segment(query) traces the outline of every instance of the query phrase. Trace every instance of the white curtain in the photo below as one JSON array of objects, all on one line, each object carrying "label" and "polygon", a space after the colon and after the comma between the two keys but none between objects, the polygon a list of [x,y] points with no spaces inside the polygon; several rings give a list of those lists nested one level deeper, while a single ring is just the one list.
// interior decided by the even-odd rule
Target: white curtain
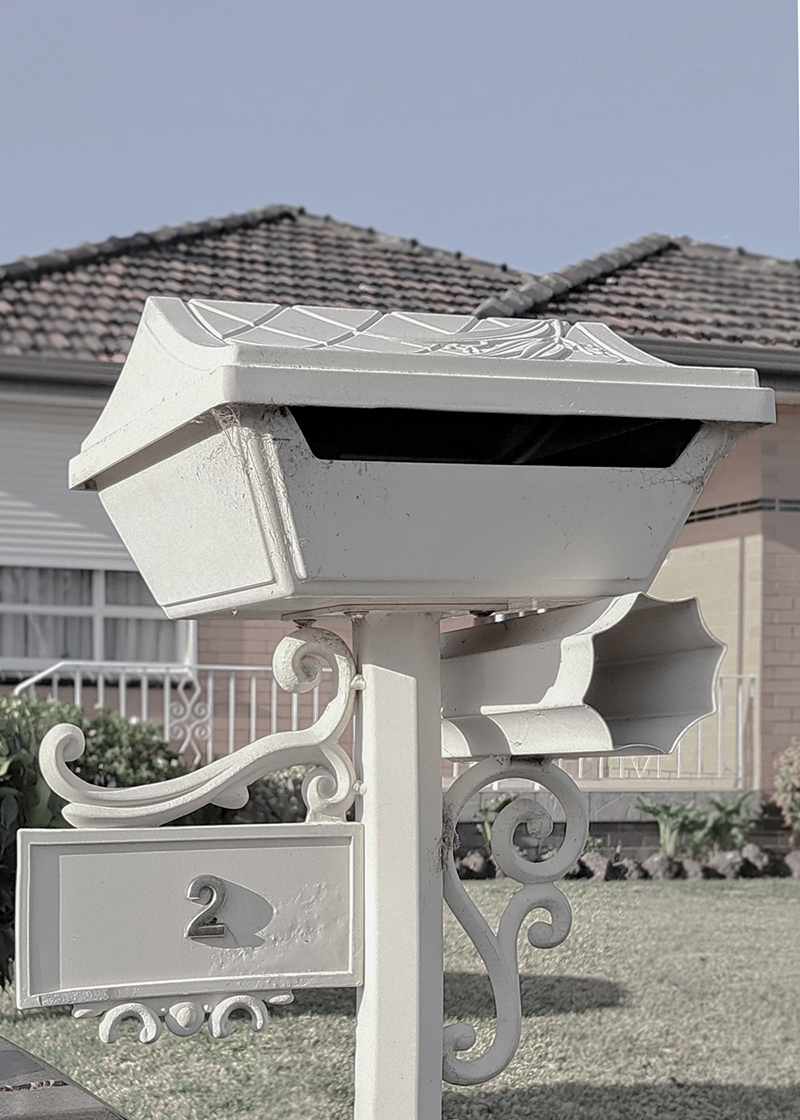
[{"label": "white curtain", "polygon": [[[79,659],[92,658],[92,572],[77,570],[0,567],[0,656],[11,658],[31,658],[59,660],[66,657]],[[19,605],[87,607],[86,615],[63,615],[44,613],[10,612],[3,609],[7,605]]]},{"label": "white curtain", "polygon": [[[54,661],[64,659],[87,660],[98,659],[99,651],[93,648],[93,622],[96,612],[100,612],[104,645],[101,659],[109,661],[149,661],[170,662],[176,659],[176,624],[161,617],[145,617],[161,613],[141,576],[135,572],[98,572],[69,569],[7,567],[0,567],[0,657],[8,659],[32,659]],[[115,617],[115,608],[124,607],[127,613],[139,606],[144,617]],[[26,605],[53,608],[52,612],[19,610]],[[86,608],[85,612],[59,614],[59,608]]]}]

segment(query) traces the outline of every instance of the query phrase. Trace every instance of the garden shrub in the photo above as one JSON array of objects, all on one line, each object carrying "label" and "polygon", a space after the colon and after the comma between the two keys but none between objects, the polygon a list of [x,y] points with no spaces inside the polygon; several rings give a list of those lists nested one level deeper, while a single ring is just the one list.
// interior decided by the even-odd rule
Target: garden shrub
[{"label": "garden shrub", "polygon": [[694,825],[694,806],[687,802],[672,803],[668,802],[655,802],[639,795],[636,802],[636,808],[655,817],[659,833],[659,845],[662,852],[671,858],[676,859],[681,848],[681,841],[686,839],[686,834]]},{"label": "garden shrub", "polygon": [[689,838],[694,854],[705,856],[724,851],[740,850],[747,842],[749,835],[760,815],[752,807],[750,803],[753,794],[748,791],[733,799],[726,799],[709,795],[709,808],[705,810],[695,809],[695,815],[691,826]]},{"label": "garden shrub", "polygon": [[277,771],[266,778],[255,781],[249,787],[249,800],[242,809],[227,809],[209,804],[171,823],[175,825],[213,825],[220,824],[289,823],[301,822],[305,820],[307,809],[302,797],[302,786],[305,775],[311,767],[295,767],[282,771]]},{"label": "garden shrub", "polygon": [[793,738],[789,747],[776,760],[775,790],[771,800],[780,810],[785,824],[790,829],[793,843],[800,841],[800,740]]},{"label": "garden shrub", "polygon": [[662,851],[673,859],[685,854],[697,859],[722,851],[742,848],[759,816],[748,803],[753,795],[748,791],[733,799],[708,796],[709,807],[704,809],[691,802],[654,802],[639,795],[636,804],[639,809],[655,817],[659,827],[659,844]]},{"label": "garden shrub", "polygon": [[86,753],[70,767],[82,779],[96,785],[124,787],[175,776],[186,771],[177,755],[168,749],[156,725],[148,723],[135,724],[107,709],[99,710],[89,722],[80,707],[64,702],[0,695],[0,985],[9,983],[14,949],[14,900],[16,869],[16,833],[21,828],[66,827],[61,811],[64,801],[49,789],[40,772],[37,761],[38,746],[47,731],[58,723],[71,723],[83,728],[87,742]]}]

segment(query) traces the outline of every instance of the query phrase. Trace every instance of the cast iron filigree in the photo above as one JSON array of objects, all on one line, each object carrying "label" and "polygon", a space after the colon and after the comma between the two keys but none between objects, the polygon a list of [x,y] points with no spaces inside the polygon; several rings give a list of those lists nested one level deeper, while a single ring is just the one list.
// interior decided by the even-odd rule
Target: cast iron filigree
[{"label": "cast iron filigree", "polygon": [[[451,1084],[470,1085],[484,1082],[498,1075],[510,1062],[520,1041],[521,1009],[516,941],[526,917],[535,909],[544,909],[550,914],[551,922],[534,922],[527,931],[528,940],[535,948],[552,948],[565,940],[571,928],[571,911],[567,899],[555,884],[582,854],[588,832],[588,812],[584,798],[571,778],[557,767],[538,759],[488,758],[468,769],[450,788],[444,798],[445,843],[444,898],[485,962],[493,991],[496,1010],[496,1031],[490,1046],[476,1058],[461,1058],[458,1053],[472,1048],[477,1040],[473,1027],[466,1023],[451,1024],[444,1029],[443,1079]],[[499,812],[492,829],[492,854],[501,871],[524,885],[509,901],[495,934],[469,896],[456,872],[453,845],[456,823],[467,800],[485,786],[507,777],[533,780],[551,792],[562,805],[566,819],[565,837],[560,847],[550,858],[537,862],[527,860],[516,850],[512,839],[519,824],[526,823],[533,835],[541,839],[549,835],[554,823],[540,802],[530,795],[520,795]]]}]

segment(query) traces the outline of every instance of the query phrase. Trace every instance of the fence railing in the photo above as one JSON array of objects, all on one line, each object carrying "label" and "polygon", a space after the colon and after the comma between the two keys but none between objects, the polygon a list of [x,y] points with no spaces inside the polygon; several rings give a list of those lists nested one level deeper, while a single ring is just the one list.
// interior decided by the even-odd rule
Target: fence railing
[{"label": "fence railing", "polygon": [[296,730],[315,721],[331,695],[332,677],[330,668],[324,667],[321,686],[306,694],[288,694],[279,688],[269,666],[153,664],[63,660],[27,678],[13,689],[13,695],[46,696],[83,706],[85,712],[107,705],[129,719],[154,722],[163,727],[164,738],[190,768],[204,764],[250,743],[262,735],[287,730]]},{"label": "fence railing", "polygon": [[[279,688],[269,666],[128,663],[62,660],[15,686],[14,695],[48,696],[82,705],[86,711],[107,705],[126,717],[163,725],[164,738],[191,768],[203,764],[248,744],[261,735],[304,727],[316,720],[331,694],[332,680],[330,668],[323,669],[323,683],[309,694],[288,694]],[[558,762],[585,788],[611,788],[644,789],[650,787],[743,789],[753,784],[752,763],[753,755],[755,676],[720,676],[716,685],[716,712],[687,732],[670,755],[564,759]],[[451,781],[467,764],[445,762],[442,777]]]}]

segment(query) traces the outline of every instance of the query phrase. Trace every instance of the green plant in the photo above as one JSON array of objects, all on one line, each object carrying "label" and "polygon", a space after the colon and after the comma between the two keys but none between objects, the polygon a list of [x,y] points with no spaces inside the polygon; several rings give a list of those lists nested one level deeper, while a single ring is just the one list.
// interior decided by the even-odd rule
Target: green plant
[{"label": "green plant", "polygon": [[186,772],[186,768],[176,753],[170,749],[163,739],[160,727],[153,723],[130,721],[106,707],[97,711],[92,720],[84,725],[86,740],[86,751],[71,767],[78,777],[92,784],[107,787],[128,787],[175,777]]},{"label": "green plant", "polygon": [[745,845],[751,831],[759,816],[748,803],[753,795],[748,791],[733,799],[728,800],[713,796],[708,797],[710,808],[704,810],[694,807],[689,839],[693,855],[704,856],[718,852],[739,849]]},{"label": "green plant", "polygon": [[226,809],[213,805],[206,805],[172,823],[181,825],[209,825],[226,824],[285,823],[302,822],[306,816],[307,809],[302,797],[302,785],[309,768],[299,766],[273,773],[266,778],[255,781],[249,788],[249,799],[245,806],[238,810]]},{"label": "green plant", "polygon": [[20,827],[52,827],[65,824],[61,815],[62,802],[47,786],[36,765],[37,744],[49,728],[58,722],[76,722],[80,711],[71,705],[31,701],[16,701],[7,696],[0,696],[0,984],[4,986],[9,982],[11,963],[14,953],[14,906],[16,871],[16,834]]},{"label": "green plant", "polygon": [[692,803],[654,802],[641,796],[637,800],[637,807],[655,817],[659,828],[659,843],[662,851],[674,859],[684,851],[694,859],[717,852],[741,848],[745,843],[759,815],[748,803],[753,794],[748,791],[731,800],[709,796],[709,807],[704,809]]},{"label": "green plant", "polygon": [[791,744],[776,760],[775,790],[771,800],[781,811],[784,822],[790,830],[793,843],[800,841],[800,740],[793,738]]},{"label": "green plant", "polygon": [[80,778],[96,785],[124,787],[175,776],[186,771],[177,755],[168,749],[156,725],[148,723],[136,724],[106,709],[99,710],[88,722],[81,708],[69,703],[0,695],[0,984],[5,985],[10,979],[14,947],[14,897],[16,873],[16,833],[21,828],[65,827],[61,812],[64,802],[45,784],[37,763],[38,746],[47,731],[59,723],[71,723],[84,729],[88,750],[71,767]]},{"label": "green plant", "polygon": [[668,857],[677,858],[684,833],[693,827],[695,816],[694,807],[688,803],[654,802],[640,795],[636,802],[637,808],[655,817],[658,827],[660,848]]},{"label": "green plant", "polygon": [[484,852],[487,858],[491,856],[492,852],[491,841],[493,824],[502,809],[513,801],[514,797],[498,797],[493,799],[476,811],[477,827],[482,839]]},{"label": "green plant", "polygon": [[309,767],[294,767],[287,770],[277,772],[254,783],[250,788],[250,798],[247,804],[234,815],[234,823],[290,823],[303,821],[306,816],[306,806],[302,796],[302,785]]}]

